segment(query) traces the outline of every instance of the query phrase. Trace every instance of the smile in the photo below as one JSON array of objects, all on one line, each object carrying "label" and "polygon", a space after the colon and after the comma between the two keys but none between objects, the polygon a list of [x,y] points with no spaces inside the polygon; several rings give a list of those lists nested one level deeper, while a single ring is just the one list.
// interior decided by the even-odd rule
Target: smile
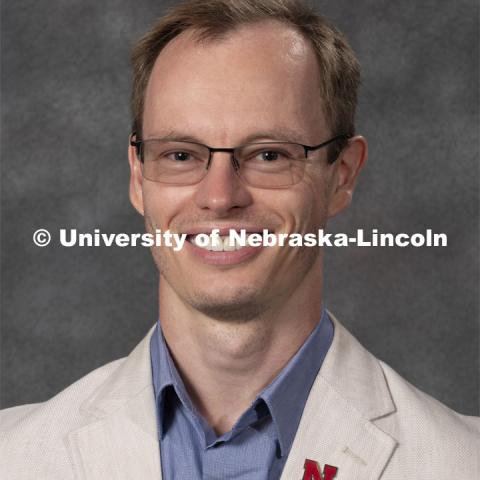
[{"label": "smile", "polygon": [[[232,231],[238,232],[245,228],[242,226],[230,226],[222,228],[199,228],[194,231],[187,232],[187,240],[185,244],[189,253],[201,263],[218,266],[231,266],[242,263],[256,257],[264,249],[261,247],[255,247],[241,242],[237,235],[232,235]],[[247,237],[258,233],[262,229],[257,227],[255,228],[249,228],[244,230]]]},{"label": "smile", "polygon": [[195,235],[190,235],[187,237],[187,241],[196,246],[205,250],[216,252],[232,252],[246,247],[246,245],[241,243],[235,236],[227,235],[229,236],[219,236],[205,235],[201,238],[199,234]]}]

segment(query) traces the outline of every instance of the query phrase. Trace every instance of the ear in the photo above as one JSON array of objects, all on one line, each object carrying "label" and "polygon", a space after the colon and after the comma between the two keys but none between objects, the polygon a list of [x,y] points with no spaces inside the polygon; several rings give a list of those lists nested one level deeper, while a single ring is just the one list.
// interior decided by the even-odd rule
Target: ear
[{"label": "ear", "polygon": [[143,191],[142,187],[143,185],[142,166],[137,154],[137,149],[129,143],[134,137],[132,134],[129,139],[128,156],[130,169],[129,195],[132,206],[142,215],[144,215],[143,195]]},{"label": "ear", "polygon": [[335,163],[335,171],[333,175],[330,193],[330,198],[328,210],[328,217],[331,218],[341,212],[350,204],[357,179],[357,178],[367,159],[367,153],[368,149],[366,140],[361,136],[355,136],[350,138],[347,145],[341,152]]}]

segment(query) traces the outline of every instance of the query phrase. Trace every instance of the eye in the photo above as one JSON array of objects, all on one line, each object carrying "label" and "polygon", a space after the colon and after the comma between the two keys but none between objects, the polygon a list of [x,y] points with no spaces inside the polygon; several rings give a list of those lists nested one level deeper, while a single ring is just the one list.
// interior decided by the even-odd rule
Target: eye
[{"label": "eye", "polygon": [[183,162],[187,161],[191,159],[191,154],[181,151],[177,151],[179,152],[172,152],[166,155],[166,156],[175,161],[182,162]]},{"label": "eye", "polygon": [[259,153],[261,159],[268,162],[278,160],[281,154],[280,152],[272,150],[267,150]]},{"label": "eye", "polygon": [[274,148],[258,150],[250,155],[250,159],[257,162],[262,163],[276,163],[280,161],[284,161],[293,157],[287,149],[274,147]]}]

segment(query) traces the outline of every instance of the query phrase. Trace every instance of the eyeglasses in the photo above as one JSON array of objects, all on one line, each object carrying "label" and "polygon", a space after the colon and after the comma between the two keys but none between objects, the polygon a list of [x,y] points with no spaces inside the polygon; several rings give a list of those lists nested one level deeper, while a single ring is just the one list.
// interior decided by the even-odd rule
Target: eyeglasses
[{"label": "eyeglasses", "polygon": [[[216,152],[226,152],[232,154],[231,159],[235,172],[241,180],[253,187],[266,188],[282,188],[291,186],[303,179],[308,152],[317,150],[333,143],[347,140],[351,136],[343,134],[334,137],[316,146],[310,146],[283,141],[273,142],[251,143],[231,148],[213,148],[200,143],[163,139],[131,140],[130,145],[136,148],[138,157],[142,163],[142,174],[145,179],[161,183],[173,185],[192,185],[198,183],[205,177],[212,162],[212,154]],[[337,158],[330,159],[329,163],[333,163]]]}]

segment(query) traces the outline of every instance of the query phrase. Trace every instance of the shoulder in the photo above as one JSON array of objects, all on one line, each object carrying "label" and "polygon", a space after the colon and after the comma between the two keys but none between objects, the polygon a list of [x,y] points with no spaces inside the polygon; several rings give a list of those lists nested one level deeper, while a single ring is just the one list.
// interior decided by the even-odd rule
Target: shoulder
[{"label": "shoulder", "polygon": [[140,389],[151,383],[150,356],[150,339],[155,327],[155,324],[146,335],[128,356],[111,362],[94,370],[74,383],[46,402],[14,407],[0,411],[0,432],[8,435],[8,432],[31,429],[38,425],[45,429],[49,421],[53,420],[52,428],[59,430],[70,431],[86,417],[102,416],[102,399],[109,397],[113,400],[109,406],[113,410],[118,402],[122,402],[135,388]]},{"label": "shoulder", "polygon": [[384,362],[377,360],[383,371],[395,404],[396,412],[392,417],[393,421],[387,422],[385,418],[383,423],[394,428],[393,433],[400,439],[406,439],[411,431],[415,431],[415,438],[420,439],[427,436],[441,444],[446,445],[451,440],[458,445],[471,441],[476,441],[479,447],[480,435],[480,417],[470,416],[460,414],[414,386],[401,376],[397,372]]},{"label": "shoulder", "polygon": [[441,429],[447,427],[468,434],[478,434],[480,429],[480,418],[462,415],[456,412],[413,385],[400,375],[391,367],[371,353],[329,312],[335,327],[334,339],[321,372],[335,388],[351,401],[361,411],[370,419],[381,418],[392,418],[397,420],[397,429],[403,422],[403,429],[397,430],[399,434],[406,433],[410,429],[431,424],[432,428]]},{"label": "shoulder", "polygon": [[334,339],[320,372],[330,385],[350,406],[354,408],[369,425],[373,425],[395,441],[395,449],[382,478],[396,478],[400,471],[405,478],[418,478],[420,472],[442,472],[446,470],[458,473],[455,478],[468,479],[480,468],[480,418],[461,414],[448,407],[413,385],[396,372],[393,368],[377,358],[360,344],[341,324],[337,319],[330,314],[334,323],[335,331]]},{"label": "shoulder", "polygon": [[378,361],[382,368],[395,405],[395,412],[391,415],[378,419],[373,423],[396,440],[397,447],[385,474],[388,479],[388,472],[402,471],[406,476],[415,475],[422,470],[455,473],[455,478],[470,478],[474,471],[478,472],[480,468],[480,418],[461,414],[453,410],[411,384],[384,362]]},{"label": "shoulder", "polygon": [[0,412],[0,459],[4,460],[0,465],[0,470],[5,478],[26,479],[48,478],[50,480],[68,480],[73,478],[72,456],[73,450],[67,441],[73,433],[87,427],[119,409],[131,398],[147,388],[151,388],[151,375],[149,342],[154,326],[147,335],[128,356],[105,365],[91,372],[46,402],[9,408]]},{"label": "shoulder", "polygon": [[70,478],[71,472],[67,451],[63,440],[69,432],[82,426],[88,419],[82,412],[82,403],[89,397],[94,394],[98,387],[119,368],[125,359],[121,359],[103,366],[93,371],[47,401],[42,403],[17,406],[0,411],[0,458],[8,459],[8,463],[3,464],[0,468],[8,478],[60,478],[65,479]]},{"label": "shoulder", "polygon": [[[109,363],[96,369],[80,379],[47,401],[41,403],[22,405],[9,408],[0,411],[0,431],[5,435],[12,431],[24,428],[32,428],[36,421],[40,421],[43,425],[49,417],[55,417],[56,427],[62,426],[68,427],[75,423],[75,412],[79,411],[84,400],[90,396],[100,384],[113,373],[124,360],[123,358]],[[64,417],[65,422],[58,421]]]}]

